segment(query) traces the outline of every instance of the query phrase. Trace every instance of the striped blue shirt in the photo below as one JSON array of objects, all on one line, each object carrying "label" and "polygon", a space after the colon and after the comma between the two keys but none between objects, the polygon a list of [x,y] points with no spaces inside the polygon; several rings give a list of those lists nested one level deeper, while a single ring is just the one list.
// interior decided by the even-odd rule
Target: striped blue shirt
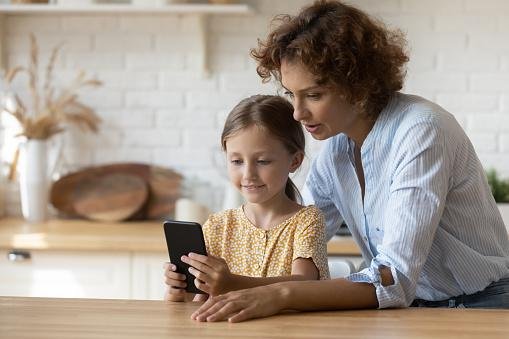
[{"label": "striped blue shirt", "polygon": [[[483,168],[470,141],[453,116],[438,105],[419,97],[399,93],[394,95],[380,115],[361,147],[361,157],[365,180],[365,196],[363,201],[353,159],[353,141],[343,133],[328,139],[315,160],[306,181],[306,189],[310,192],[314,202],[325,214],[329,240],[343,220],[347,224],[369,267],[346,278],[352,281],[374,283],[380,308],[408,306],[414,299],[441,300],[466,293],[471,294],[482,290],[492,282],[509,276],[509,242],[507,232],[490,191]],[[383,287],[378,269],[380,265],[390,267],[395,284]]]}]

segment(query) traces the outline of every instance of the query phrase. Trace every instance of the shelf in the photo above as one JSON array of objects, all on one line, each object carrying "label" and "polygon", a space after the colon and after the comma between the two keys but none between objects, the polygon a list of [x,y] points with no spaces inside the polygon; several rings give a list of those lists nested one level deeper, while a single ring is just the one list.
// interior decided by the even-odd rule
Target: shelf
[{"label": "shelf", "polygon": [[18,15],[25,14],[69,14],[73,13],[80,14],[84,14],[88,13],[93,14],[107,13],[120,14],[142,14],[146,13],[153,14],[234,14],[253,14],[252,8],[245,4],[218,5],[214,4],[172,4],[157,6],[142,6],[127,4],[96,4],[77,6],[68,6],[48,4],[49,5],[37,5],[33,4],[25,5],[4,5],[0,5],[0,14],[14,14]]},{"label": "shelf", "polygon": [[194,15],[199,17],[198,23],[200,35],[201,54],[201,72],[204,77],[209,76],[207,49],[207,34],[208,30],[207,17],[210,15],[247,15],[254,14],[253,8],[246,4],[232,4],[228,5],[214,4],[172,4],[157,6],[144,6],[129,4],[94,4],[77,6],[49,4],[43,5],[34,4],[18,5],[0,4],[0,72],[5,65],[5,51],[2,47],[4,44],[5,35],[4,28],[5,17],[13,15],[38,15],[81,14],[123,14],[136,15],[141,14],[174,15]]}]

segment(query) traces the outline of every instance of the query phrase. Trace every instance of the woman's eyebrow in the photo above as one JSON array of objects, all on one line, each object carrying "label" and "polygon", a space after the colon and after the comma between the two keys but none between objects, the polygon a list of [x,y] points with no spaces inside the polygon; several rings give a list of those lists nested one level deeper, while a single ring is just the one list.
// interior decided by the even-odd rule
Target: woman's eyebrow
[{"label": "woman's eyebrow", "polygon": [[[302,89],[301,89],[295,92],[301,92],[299,93],[306,92],[317,89],[323,87],[319,85],[315,85]],[[291,91],[284,86],[282,85],[283,88],[287,91],[291,93],[293,92]]]}]

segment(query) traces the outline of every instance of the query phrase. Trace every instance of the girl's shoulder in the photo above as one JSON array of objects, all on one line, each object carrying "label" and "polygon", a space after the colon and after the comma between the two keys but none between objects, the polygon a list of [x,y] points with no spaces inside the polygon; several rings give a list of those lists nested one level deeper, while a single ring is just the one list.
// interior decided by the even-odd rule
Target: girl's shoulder
[{"label": "girl's shoulder", "polygon": [[294,217],[299,221],[299,224],[303,225],[307,225],[312,224],[318,222],[323,222],[324,218],[323,213],[319,208],[313,205],[307,205],[309,206],[304,206],[296,213]]},{"label": "girl's shoulder", "polygon": [[242,215],[242,209],[240,206],[239,208],[231,209],[224,210],[219,212],[213,213],[209,216],[205,224],[208,227],[212,227],[216,228],[222,226],[230,225],[234,223],[238,223],[241,219]]}]

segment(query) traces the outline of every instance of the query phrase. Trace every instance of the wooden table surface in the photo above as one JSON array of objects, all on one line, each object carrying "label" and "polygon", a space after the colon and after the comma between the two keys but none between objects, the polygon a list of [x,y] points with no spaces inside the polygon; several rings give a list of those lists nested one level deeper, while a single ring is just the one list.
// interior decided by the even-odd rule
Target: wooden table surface
[{"label": "wooden table surface", "polygon": [[[87,220],[67,219],[56,219],[41,223],[29,223],[20,218],[2,218],[0,222],[0,248],[9,249],[42,250],[55,250],[130,251],[167,252],[166,245],[163,234],[162,221],[112,222],[96,222]],[[336,236],[327,243],[329,255],[360,255],[360,251],[351,236]]]},{"label": "wooden table surface", "polygon": [[500,338],[508,339],[509,331],[509,310],[440,309],[422,308],[411,308],[407,309],[293,313],[281,315],[234,324],[225,322],[213,323],[199,323],[190,319],[191,313],[198,307],[198,303],[173,303],[160,301],[82,299],[21,298],[12,297],[0,297],[0,338],[109,338],[140,338],[144,339],[169,338],[341,338]]}]

